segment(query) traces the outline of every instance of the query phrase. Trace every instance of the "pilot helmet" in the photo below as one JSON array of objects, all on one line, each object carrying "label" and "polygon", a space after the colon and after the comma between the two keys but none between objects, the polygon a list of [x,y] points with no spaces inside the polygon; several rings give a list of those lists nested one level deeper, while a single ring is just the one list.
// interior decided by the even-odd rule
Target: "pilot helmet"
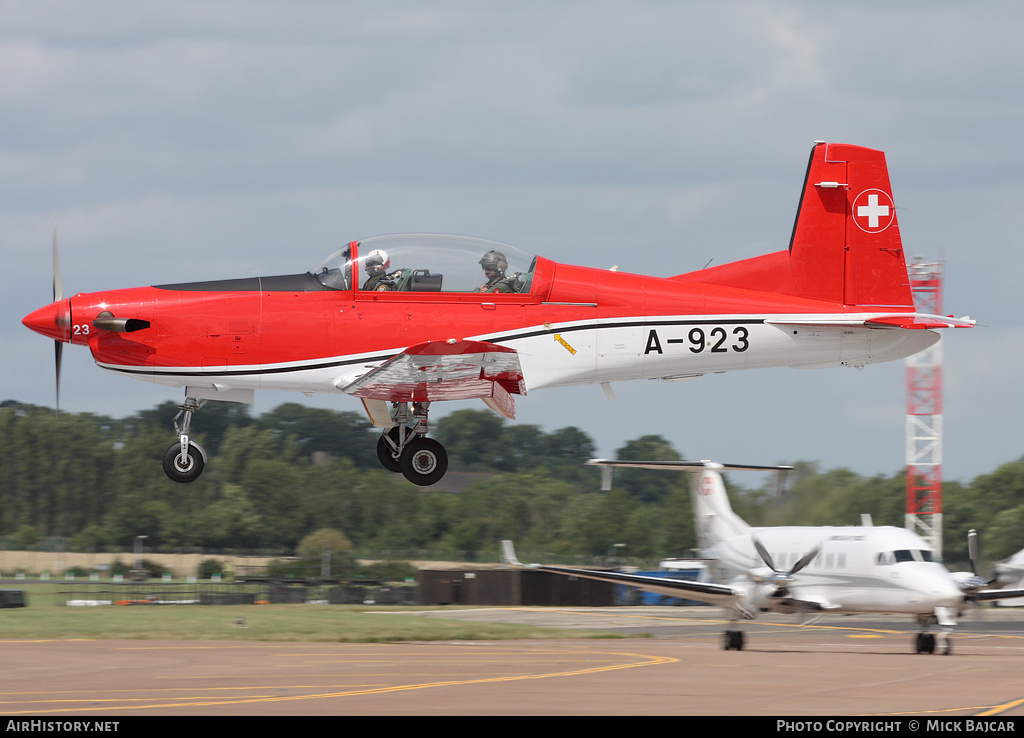
[{"label": "pilot helmet", "polygon": [[486,253],[480,261],[483,271],[487,273],[494,273],[503,276],[508,266],[507,262],[502,252],[493,250]]},{"label": "pilot helmet", "polygon": [[365,259],[364,263],[367,274],[373,276],[384,273],[390,265],[390,261],[386,251],[378,249],[370,252]]}]

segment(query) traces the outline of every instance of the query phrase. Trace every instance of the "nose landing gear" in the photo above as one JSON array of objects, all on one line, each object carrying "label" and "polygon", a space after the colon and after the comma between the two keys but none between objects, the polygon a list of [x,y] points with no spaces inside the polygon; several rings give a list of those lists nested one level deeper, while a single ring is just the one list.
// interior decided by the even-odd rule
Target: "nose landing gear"
[{"label": "nose landing gear", "polygon": [[[204,404],[191,397],[187,397],[173,421],[174,427],[179,440],[165,451],[162,462],[164,471],[171,480],[180,483],[189,483],[199,477],[203,470],[206,460],[206,451],[200,444],[189,439],[189,430],[193,414]],[[180,427],[177,420],[183,417]]]}]

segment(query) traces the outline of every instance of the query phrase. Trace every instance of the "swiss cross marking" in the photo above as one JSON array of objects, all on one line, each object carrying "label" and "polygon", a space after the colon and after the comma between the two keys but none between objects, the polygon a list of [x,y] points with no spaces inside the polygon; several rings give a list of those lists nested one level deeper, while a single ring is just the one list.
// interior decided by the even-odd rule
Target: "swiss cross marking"
[{"label": "swiss cross marking", "polygon": [[863,217],[867,217],[869,221],[869,228],[879,228],[879,216],[888,216],[890,211],[888,205],[878,205],[878,194],[872,194],[868,196],[868,205],[858,207],[858,216]]},{"label": "swiss cross marking", "polygon": [[895,212],[891,197],[884,190],[867,190],[859,194],[855,200],[853,206],[854,221],[860,229],[870,233],[878,233],[885,230],[894,220]]}]

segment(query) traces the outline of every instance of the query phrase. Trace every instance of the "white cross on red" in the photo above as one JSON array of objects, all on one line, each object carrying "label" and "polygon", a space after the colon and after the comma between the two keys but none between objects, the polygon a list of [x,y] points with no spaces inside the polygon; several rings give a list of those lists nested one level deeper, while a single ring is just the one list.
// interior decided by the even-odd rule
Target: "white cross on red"
[{"label": "white cross on red", "polygon": [[890,213],[890,209],[888,205],[879,205],[879,198],[877,194],[868,194],[868,205],[863,205],[858,207],[857,212],[858,217],[868,217],[868,228],[875,229],[879,227],[879,217],[888,217]]}]

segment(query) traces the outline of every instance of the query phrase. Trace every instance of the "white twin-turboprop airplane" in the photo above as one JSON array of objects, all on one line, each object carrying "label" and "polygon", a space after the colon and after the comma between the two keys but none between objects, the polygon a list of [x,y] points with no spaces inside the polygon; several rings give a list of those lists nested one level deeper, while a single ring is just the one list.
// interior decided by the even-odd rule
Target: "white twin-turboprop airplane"
[{"label": "white twin-turboprop airplane", "polygon": [[[729,610],[732,623],[767,612],[794,613],[809,617],[824,614],[904,613],[914,616],[920,626],[915,643],[916,652],[951,651],[949,632],[961,611],[970,603],[1023,596],[1024,590],[993,589],[975,573],[952,573],[940,563],[932,546],[915,533],[902,528],[872,525],[866,515],[861,526],[839,527],[751,527],[732,511],[720,473],[724,470],[785,470],[793,467],[767,467],[699,462],[667,462],[590,460],[587,464],[602,466],[609,487],[611,467],[692,471],[691,486],[700,554],[709,560],[714,579],[725,584],[534,564],[530,568],[576,577],[633,585],[648,591],[721,605]],[[724,649],[743,650],[744,634],[734,625],[724,632]],[[508,563],[520,567],[511,541],[503,541],[503,556]],[[935,622],[940,626],[938,635],[929,631]],[[978,549],[972,536],[972,558]]]}]

